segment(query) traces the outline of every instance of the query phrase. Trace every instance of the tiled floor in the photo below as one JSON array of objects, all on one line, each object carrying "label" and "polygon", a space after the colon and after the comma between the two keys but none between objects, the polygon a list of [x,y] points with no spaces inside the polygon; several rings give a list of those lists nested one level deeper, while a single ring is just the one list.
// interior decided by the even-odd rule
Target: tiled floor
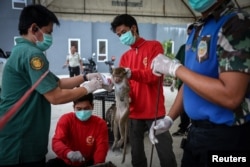
[{"label": "tiled floor", "polygon": [[[49,144],[49,148],[48,146],[49,151],[47,155],[47,159],[54,158],[55,156],[54,152],[51,149],[51,139],[54,133],[55,127],[59,117],[63,114],[67,112],[72,111],[73,107],[73,103],[67,103],[69,104],[57,105],[52,105],[52,106],[51,126],[49,140],[50,138]],[[125,163],[121,164],[122,157],[122,153],[121,151],[117,151],[113,152],[111,150],[108,152],[107,161],[111,161],[119,167],[131,167],[131,166],[130,146],[128,144],[126,158]],[[171,92],[169,87],[164,87],[164,91],[165,101],[166,110],[168,111],[172,104],[176,95],[177,91]],[[181,141],[181,137],[173,137],[173,146],[178,166],[179,167],[182,155],[182,150],[179,146]],[[144,141],[146,154],[148,158],[148,165],[150,165],[151,154],[152,146],[148,138],[147,134],[145,134],[145,139]],[[151,162],[153,167],[160,167],[159,162],[155,148],[153,152],[152,162]],[[179,119],[177,119],[174,123],[174,124],[170,130],[171,133],[177,130],[178,128]]]}]

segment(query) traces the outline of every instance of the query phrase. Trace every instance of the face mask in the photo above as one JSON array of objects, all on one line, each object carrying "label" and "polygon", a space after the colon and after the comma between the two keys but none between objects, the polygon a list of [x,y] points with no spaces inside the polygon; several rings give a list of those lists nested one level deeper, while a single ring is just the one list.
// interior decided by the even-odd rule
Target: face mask
[{"label": "face mask", "polygon": [[132,30],[128,31],[120,36],[120,40],[122,44],[130,46],[131,45],[135,43],[135,36],[133,36],[132,32],[130,31]]},{"label": "face mask", "polygon": [[196,11],[201,13],[204,12],[211,7],[218,1],[216,0],[188,0],[188,2],[191,8]]},{"label": "face mask", "polygon": [[92,110],[82,110],[78,111],[75,111],[75,114],[78,119],[82,121],[86,121],[87,120],[91,117],[92,113]]},{"label": "face mask", "polygon": [[48,49],[52,44],[52,36],[48,34],[43,33],[43,41],[38,41],[37,40],[36,45],[40,50],[44,51]]}]

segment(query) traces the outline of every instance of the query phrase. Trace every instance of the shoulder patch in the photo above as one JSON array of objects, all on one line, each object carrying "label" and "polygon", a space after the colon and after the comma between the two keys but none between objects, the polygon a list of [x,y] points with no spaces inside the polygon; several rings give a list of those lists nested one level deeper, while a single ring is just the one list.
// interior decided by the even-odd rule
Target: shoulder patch
[{"label": "shoulder patch", "polygon": [[39,70],[43,68],[44,64],[43,60],[39,57],[33,57],[30,62],[30,64],[32,68],[32,69]]}]

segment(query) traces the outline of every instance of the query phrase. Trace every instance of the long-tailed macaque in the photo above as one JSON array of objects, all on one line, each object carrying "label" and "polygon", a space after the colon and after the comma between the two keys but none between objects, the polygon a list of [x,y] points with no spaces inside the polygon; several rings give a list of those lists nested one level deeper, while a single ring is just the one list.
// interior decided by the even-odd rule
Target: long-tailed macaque
[{"label": "long-tailed macaque", "polygon": [[[113,133],[114,135],[114,142],[112,146],[112,151],[116,148],[121,148],[123,144],[123,153],[122,164],[125,160],[126,151],[126,147],[128,132],[128,124],[129,106],[130,100],[129,93],[130,89],[127,77],[127,73],[125,69],[126,68],[119,67],[117,68],[113,68],[112,75],[112,81],[114,85],[115,89],[116,110],[114,121]],[[119,135],[120,133],[120,137],[119,139]]]}]

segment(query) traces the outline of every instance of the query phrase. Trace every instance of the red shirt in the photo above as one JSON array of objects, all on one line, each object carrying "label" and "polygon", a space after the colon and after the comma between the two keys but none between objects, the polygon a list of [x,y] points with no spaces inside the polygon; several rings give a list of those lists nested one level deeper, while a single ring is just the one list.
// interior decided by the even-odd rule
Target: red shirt
[{"label": "red shirt", "polygon": [[[165,111],[163,89],[163,77],[158,77],[153,74],[150,66],[153,59],[155,57],[160,53],[163,53],[163,48],[160,42],[156,41],[150,41],[140,38],[132,45],[130,50],[129,50],[123,54],[120,60],[120,67],[127,67],[131,69],[131,77],[129,81],[130,85],[130,96],[131,100],[130,107],[130,113],[129,117],[135,119],[154,119],[155,117],[157,103],[157,99],[159,99],[158,108],[158,112],[157,117],[165,116]],[[158,93],[159,81],[160,83],[160,88]]]},{"label": "red shirt", "polygon": [[[93,115],[86,121],[81,121],[76,117],[74,111],[63,115],[58,121],[54,136],[52,140],[52,148],[59,158],[64,160],[65,163],[72,165],[72,163],[67,157],[67,153],[70,151],[80,151],[86,161],[93,160],[95,164],[100,163],[104,163],[106,158],[107,153],[109,148],[108,139],[108,131],[106,122],[102,119],[98,117]],[[80,165],[80,163],[73,163],[74,166]]]}]

